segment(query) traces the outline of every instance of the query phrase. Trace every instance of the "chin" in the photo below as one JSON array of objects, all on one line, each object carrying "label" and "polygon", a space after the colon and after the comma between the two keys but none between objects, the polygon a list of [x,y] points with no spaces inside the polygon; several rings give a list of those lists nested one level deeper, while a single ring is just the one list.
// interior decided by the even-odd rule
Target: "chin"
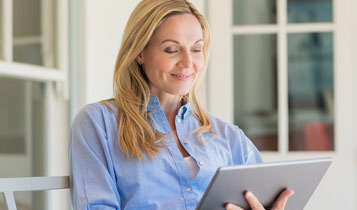
[{"label": "chin", "polygon": [[172,91],[168,91],[166,92],[172,95],[181,96],[185,95],[189,93],[189,89],[188,91],[176,90],[177,91],[174,90]]},{"label": "chin", "polygon": [[172,94],[175,95],[180,95],[180,96],[188,94],[189,92],[192,88],[192,87],[188,88],[180,88],[172,91]]},{"label": "chin", "polygon": [[170,92],[169,94],[177,96],[183,96],[189,93],[187,92]]}]

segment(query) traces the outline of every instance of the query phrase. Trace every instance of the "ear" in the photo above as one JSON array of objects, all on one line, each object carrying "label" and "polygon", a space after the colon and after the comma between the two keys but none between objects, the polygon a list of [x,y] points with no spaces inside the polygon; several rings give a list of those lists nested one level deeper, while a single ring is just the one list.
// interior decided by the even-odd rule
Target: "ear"
[{"label": "ear", "polygon": [[136,58],[136,60],[141,66],[144,62],[144,56],[142,51]]}]

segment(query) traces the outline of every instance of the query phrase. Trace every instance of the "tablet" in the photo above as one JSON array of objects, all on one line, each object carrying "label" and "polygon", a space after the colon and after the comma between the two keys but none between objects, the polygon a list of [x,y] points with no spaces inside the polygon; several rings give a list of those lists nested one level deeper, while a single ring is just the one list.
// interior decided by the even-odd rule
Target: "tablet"
[{"label": "tablet", "polygon": [[305,206],[332,162],[332,158],[318,158],[316,159],[300,160],[279,162],[267,163],[252,165],[242,165],[222,167],[218,169],[211,181],[206,191],[197,206],[196,210],[224,210],[224,204],[228,202],[236,204],[244,209],[250,209],[248,204],[244,196],[244,192],[249,190],[256,196],[266,209],[272,208],[275,201],[281,192],[288,188],[294,190],[295,194],[289,198],[285,210],[302,210]]}]

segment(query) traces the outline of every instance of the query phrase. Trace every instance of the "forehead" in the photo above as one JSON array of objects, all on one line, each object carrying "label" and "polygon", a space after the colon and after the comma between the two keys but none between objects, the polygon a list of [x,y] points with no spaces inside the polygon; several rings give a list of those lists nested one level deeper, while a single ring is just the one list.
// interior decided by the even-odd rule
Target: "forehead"
[{"label": "forehead", "polygon": [[161,41],[167,39],[172,39],[181,42],[194,42],[198,40],[203,38],[203,34],[201,25],[195,16],[191,14],[182,14],[180,15],[176,15],[168,17],[156,30],[152,37],[152,41]]}]

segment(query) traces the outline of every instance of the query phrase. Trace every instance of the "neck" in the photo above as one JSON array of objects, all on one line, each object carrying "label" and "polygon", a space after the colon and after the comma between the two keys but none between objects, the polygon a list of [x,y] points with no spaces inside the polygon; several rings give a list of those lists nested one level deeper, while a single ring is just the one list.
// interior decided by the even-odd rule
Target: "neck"
[{"label": "neck", "polygon": [[179,107],[179,101],[181,97],[177,95],[163,94],[157,94],[159,95],[154,94],[153,95],[157,96],[161,107],[165,113],[167,119],[171,128],[171,129],[175,130],[175,117],[178,111]]}]

